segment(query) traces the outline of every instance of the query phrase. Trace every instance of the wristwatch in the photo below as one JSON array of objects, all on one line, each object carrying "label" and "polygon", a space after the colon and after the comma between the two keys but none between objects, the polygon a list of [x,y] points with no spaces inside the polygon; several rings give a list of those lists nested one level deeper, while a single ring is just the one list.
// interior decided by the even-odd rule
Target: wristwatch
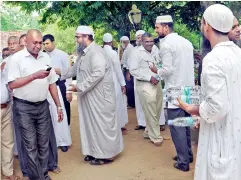
[{"label": "wristwatch", "polygon": [[59,110],[63,110],[64,109],[60,106],[56,108]]}]

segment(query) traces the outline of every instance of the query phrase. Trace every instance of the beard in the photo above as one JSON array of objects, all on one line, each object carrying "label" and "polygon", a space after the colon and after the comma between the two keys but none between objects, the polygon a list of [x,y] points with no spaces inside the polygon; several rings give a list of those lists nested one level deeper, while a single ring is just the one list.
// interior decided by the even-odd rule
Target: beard
[{"label": "beard", "polygon": [[80,56],[83,52],[83,50],[87,47],[83,44],[78,43],[76,50],[77,51],[77,55]]},{"label": "beard", "polygon": [[204,58],[210,51],[211,53],[211,49],[212,50],[210,41],[203,35],[205,34],[202,34],[202,58]]}]

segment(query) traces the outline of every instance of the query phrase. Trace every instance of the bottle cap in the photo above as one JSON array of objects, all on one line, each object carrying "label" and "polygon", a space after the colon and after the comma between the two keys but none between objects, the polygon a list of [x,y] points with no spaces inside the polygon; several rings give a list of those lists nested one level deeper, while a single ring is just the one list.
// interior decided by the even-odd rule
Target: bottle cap
[{"label": "bottle cap", "polygon": [[173,121],[172,120],[168,120],[168,125],[173,125]]}]

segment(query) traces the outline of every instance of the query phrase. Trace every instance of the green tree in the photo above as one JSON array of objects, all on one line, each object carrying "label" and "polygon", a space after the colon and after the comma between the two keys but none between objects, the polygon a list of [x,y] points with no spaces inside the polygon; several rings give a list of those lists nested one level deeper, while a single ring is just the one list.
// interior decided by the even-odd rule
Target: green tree
[{"label": "green tree", "polygon": [[38,18],[37,17],[32,15],[33,14],[27,14],[21,11],[19,7],[10,7],[4,3],[3,2],[1,9],[0,7],[1,19],[1,24],[0,29],[1,31],[26,30],[32,28],[40,29],[39,28]]},{"label": "green tree", "polygon": [[199,11],[200,7],[200,2],[173,1],[175,2],[144,1],[140,2],[126,1],[114,1],[100,2],[96,1],[92,2],[84,1],[63,1],[47,2],[39,1],[37,2],[7,2],[11,4],[19,6],[25,11],[29,13],[33,11],[37,11],[42,13],[41,23],[51,23],[55,22],[57,18],[60,18],[61,20],[58,25],[63,28],[71,26],[75,27],[80,24],[85,24],[92,25],[95,29],[98,24],[104,24],[104,26],[117,31],[121,37],[125,32],[129,32],[132,30],[132,26],[129,21],[127,14],[131,9],[132,4],[136,4],[139,9],[143,12],[143,22],[146,26],[141,28],[145,29],[148,26],[153,26],[156,16],[163,14],[170,14],[174,17],[175,21],[181,23],[185,23],[187,27],[191,30],[197,30],[199,26],[198,20],[201,15]]}]

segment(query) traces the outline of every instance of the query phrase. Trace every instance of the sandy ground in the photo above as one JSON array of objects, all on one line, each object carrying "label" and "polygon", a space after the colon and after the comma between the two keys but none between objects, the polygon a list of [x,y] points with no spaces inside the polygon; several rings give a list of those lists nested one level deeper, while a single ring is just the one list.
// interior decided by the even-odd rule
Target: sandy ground
[{"label": "sandy ground", "polygon": [[[171,140],[165,140],[162,147],[156,147],[151,144],[149,140],[144,139],[142,135],[143,131],[138,131],[134,130],[136,123],[135,109],[129,110],[129,124],[126,126],[128,131],[124,138],[125,149],[117,158],[113,163],[101,166],[93,166],[83,161],[84,157],[81,153],[79,131],[79,125],[77,109],[77,101],[72,101],[72,111],[71,132],[73,143],[68,152],[64,153],[59,149],[59,166],[61,169],[61,173],[57,174],[49,173],[53,180],[193,180],[194,172],[194,163],[191,164],[189,172],[183,172],[176,170],[173,166],[174,161],[171,159],[175,154],[175,149]],[[21,176],[21,172],[16,159],[15,162],[16,174]],[[168,128],[162,134],[166,137],[170,136]],[[196,147],[194,147],[194,152],[196,152]]]}]

